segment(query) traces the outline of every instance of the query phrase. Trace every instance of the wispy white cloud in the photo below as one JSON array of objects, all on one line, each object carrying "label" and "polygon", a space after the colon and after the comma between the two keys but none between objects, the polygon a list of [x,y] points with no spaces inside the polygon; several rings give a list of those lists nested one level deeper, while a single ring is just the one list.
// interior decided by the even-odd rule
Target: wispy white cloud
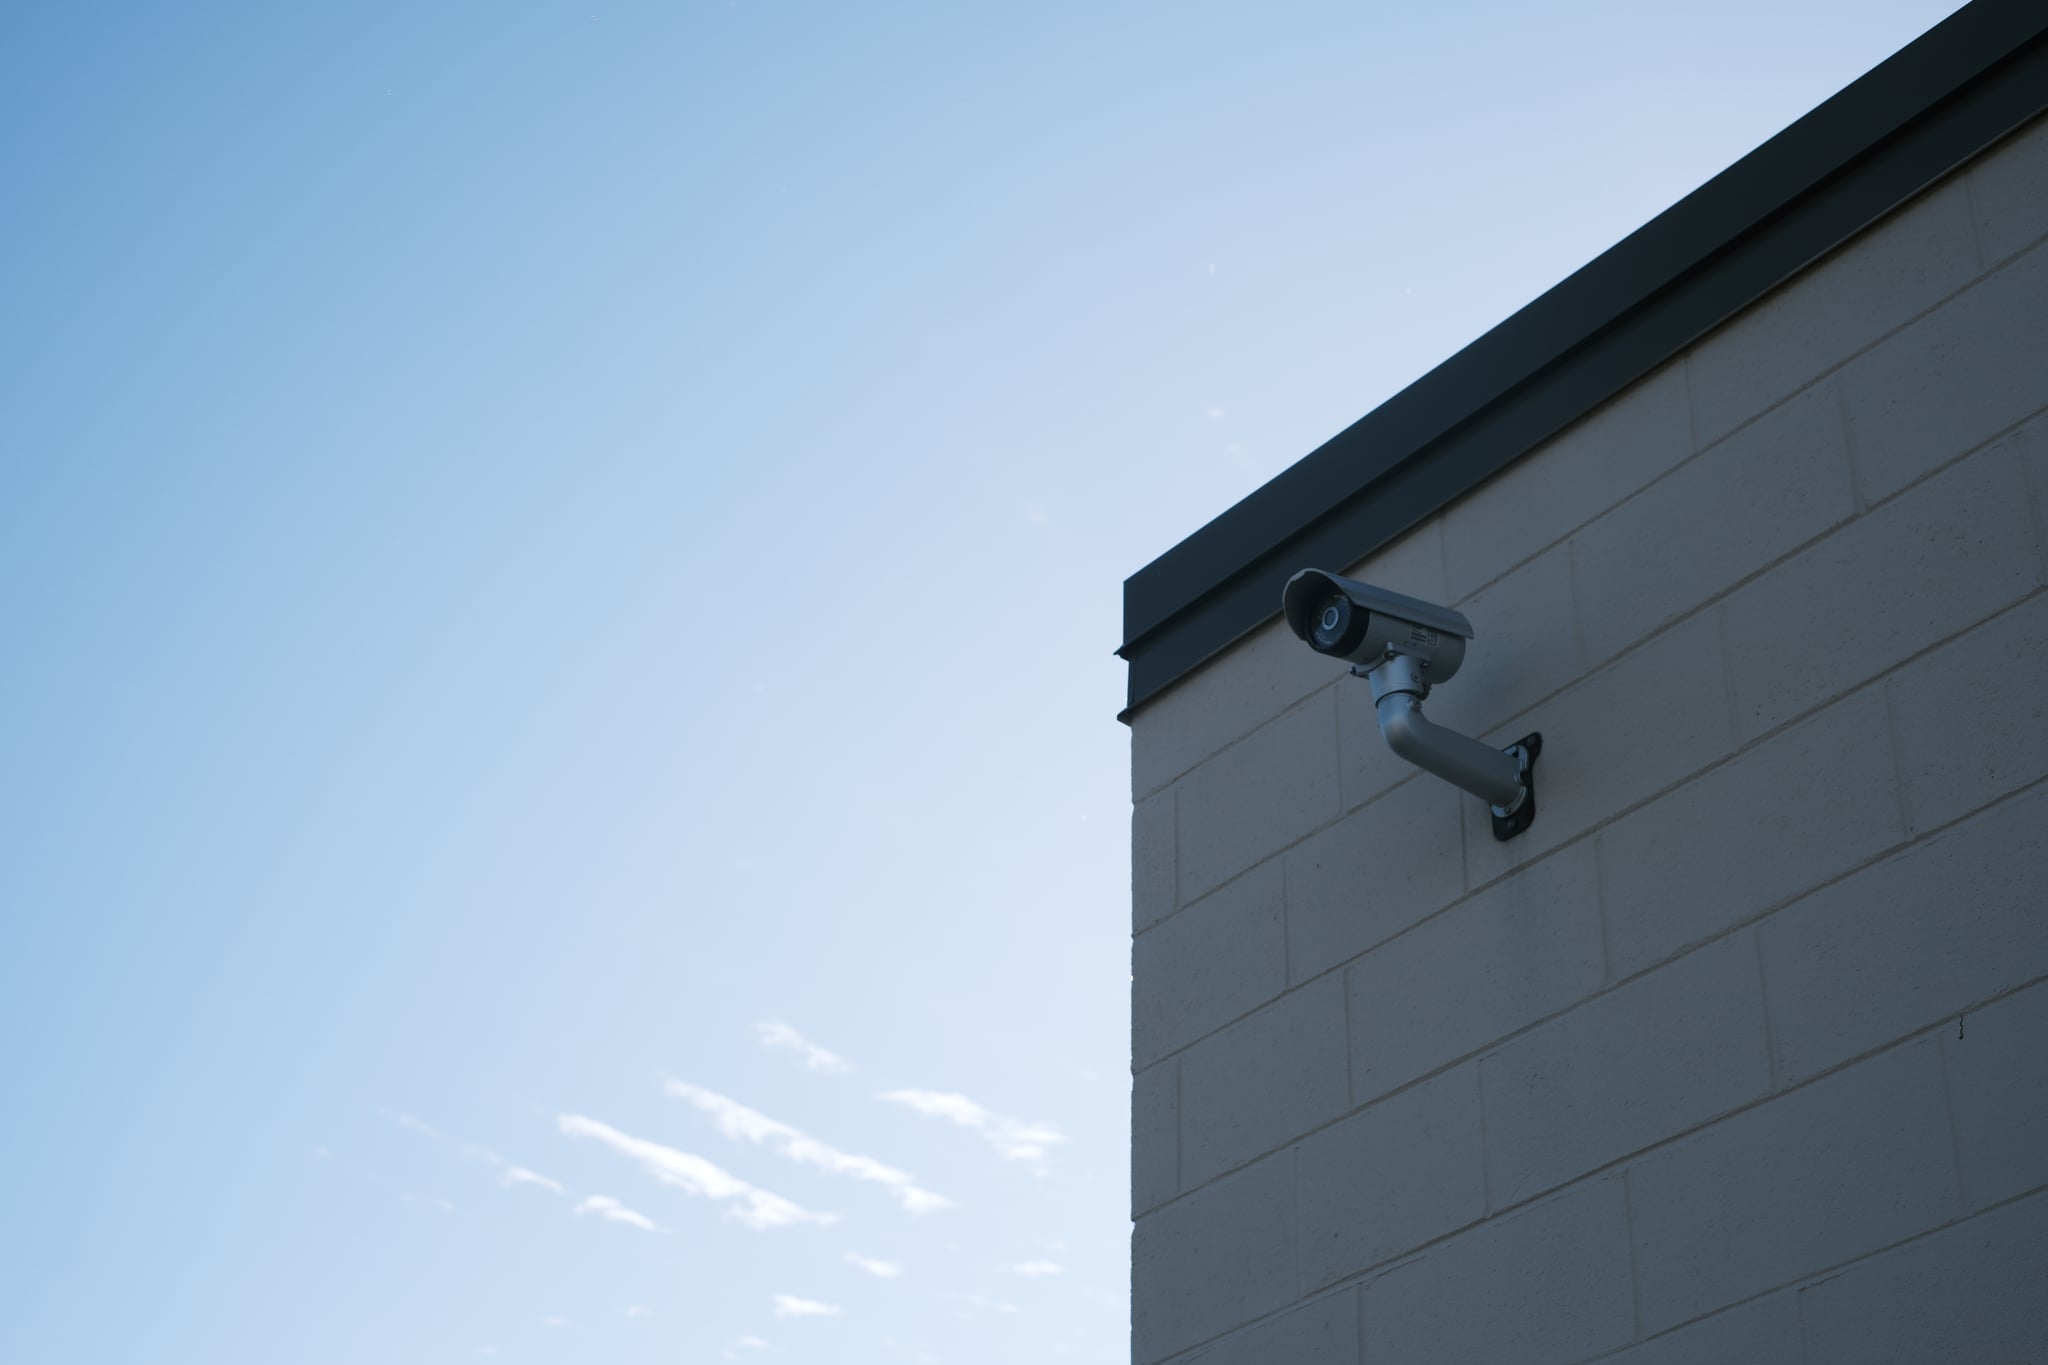
[{"label": "wispy white cloud", "polygon": [[843,1057],[811,1041],[790,1025],[776,1020],[758,1022],[754,1027],[763,1044],[770,1047],[798,1052],[803,1058],[805,1066],[811,1070],[826,1073],[845,1073],[855,1069]]},{"label": "wispy white cloud", "polygon": [[438,1138],[442,1136],[436,1128],[409,1114],[401,1112],[391,1116],[394,1123],[401,1127],[412,1130],[433,1138]]},{"label": "wispy white cloud", "polygon": [[570,1325],[567,1318],[557,1315],[546,1315],[541,1320],[541,1324],[549,1328],[556,1329],[565,1328]]},{"label": "wispy white cloud", "polygon": [[625,1311],[625,1316],[629,1319],[640,1319],[652,1316],[652,1310],[645,1306],[636,1304],[628,1307]]},{"label": "wispy white cloud", "polygon": [[1018,1276],[1029,1277],[1044,1277],[1064,1274],[1064,1267],[1057,1263],[1046,1260],[1031,1260],[1016,1264],[1010,1268],[1010,1273]]},{"label": "wispy white cloud", "polygon": [[784,1294],[775,1294],[774,1299],[774,1315],[779,1318],[797,1318],[839,1315],[842,1311],[841,1306]]},{"label": "wispy white cloud", "polygon": [[855,1252],[847,1251],[844,1260],[876,1278],[896,1278],[902,1275],[902,1267],[897,1263],[881,1259],[867,1257]]},{"label": "wispy white cloud", "polygon": [[901,1105],[928,1117],[940,1118],[977,1132],[1007,1160],[1035,1160],[1043,1158],[1048,1147],[1068,1141],[1066,1136],[1050,1124],[1025,1122],[990,1111],[962,1094],[909,1089],[884,1092],[883,1100]]},{"label": "wispy white cloud", "polygon": [[566,1194],[564,1186],[557,1181],[524,1167],[506,1164],[502,1167],[499,1178],[499,1184],[506,1187],[514,1187],[522,1185],[532,1185],[557,1195]]},{"label": "wispy white cloud", "polygon": [[737,1348],[742,1349],[763,1350],[768,1348],[769,1343],[760,1337],[749,1334],[741,1337],[733,1344]]},{"label": "wispy white cloud", "polygon": [[910,1174],[869,1157],[845,1153],[727,1097],[685,1082],[672,1080],[667,1083],[667,1091],[712,1117],[719,1130],[728,1137],[768,1148],[793,1161],[883,1186],[908,1212],[921,1213],[949,1207],[953,1201],[919,1186]]},{"label": "wispy white cloud", "polygon": [[944,1296],[949,1300],[963,1306],[959,1317],[968,1318],[983,1313],[1016,1314],[1020,1309],[1014,1304],[980,1295],[955,1293]]},{"label": "wispy white cloud", "polygon": [[604,1220],[621,1223],[651,1232],[659,1230],[656,1224],[648,1217],[624,1205],[614,1197],[594,1195],[584,1199],[575,1206],[574,1214],[594,1213]]},{"label": "wispy white cloud", "polygon": [[651,1178],[700,1198],[731,1205],[726,1215],[758,1231],[806,1223],[828,1225],[838,1222],[836,1214],[811,1212],[785,1198],[752,1185],[698,1156],[624,1133],[598,1121],[579,1115],[560,1114],[557,1125],[564,1135],[594,1139],[638,1163]]}]

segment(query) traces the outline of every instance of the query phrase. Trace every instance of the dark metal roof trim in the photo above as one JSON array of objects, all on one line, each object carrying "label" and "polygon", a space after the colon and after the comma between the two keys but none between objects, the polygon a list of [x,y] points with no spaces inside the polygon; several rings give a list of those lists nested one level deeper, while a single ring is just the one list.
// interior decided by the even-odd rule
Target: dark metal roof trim
[{"label": "dark metal roof trim", "polygon": [[1279,612],[1280,587],[1304,564],[1342,568],[1366,556],[1561,430],[2048,107],[2048,7],[2036,0],[1976,0],[1313,452],[1124,582],[1124,657],[1130,662],[1126,719],[1147,700]]}]

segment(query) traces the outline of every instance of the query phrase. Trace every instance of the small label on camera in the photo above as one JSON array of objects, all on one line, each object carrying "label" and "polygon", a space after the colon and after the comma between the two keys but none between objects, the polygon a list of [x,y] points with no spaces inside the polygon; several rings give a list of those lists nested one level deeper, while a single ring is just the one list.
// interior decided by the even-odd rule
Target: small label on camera
[{"label": "small label on camera", "polygon": [[1411,625],[1410,632],[1406,643],[1411,646],[1433,649],[1439,644],[1439,633],[1425,627]]}]

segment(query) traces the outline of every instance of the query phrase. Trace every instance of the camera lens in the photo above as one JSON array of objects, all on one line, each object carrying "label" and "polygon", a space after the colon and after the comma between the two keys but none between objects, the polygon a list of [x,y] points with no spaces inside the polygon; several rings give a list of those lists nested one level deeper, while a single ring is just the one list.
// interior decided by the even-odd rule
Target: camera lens
[{"label": "camera lens", "polygon": [[1310,644],[1319,651],[1330,654],[1346,655],[1360,644],[1365,634],[1368,613],[1357,607],[1346,594],[1339,592],[1325,598],[1317,609]]}]

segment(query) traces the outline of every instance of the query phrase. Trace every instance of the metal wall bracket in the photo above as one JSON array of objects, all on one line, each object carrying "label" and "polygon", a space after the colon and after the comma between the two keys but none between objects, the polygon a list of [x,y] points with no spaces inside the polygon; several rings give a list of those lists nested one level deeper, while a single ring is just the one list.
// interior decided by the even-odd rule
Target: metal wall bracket
[{"label": "metal wall bracket", "polygon": [[1536,812],[1536,792],[1533,774],[1534,765],[1542,747],[1541,732],[1533,732],[1503,751],[1517,760],[1523,793],[1513,807],[1490,806],[1494,837],[1500,841],[1506,841],[1528,829],[1533,822]]}]

